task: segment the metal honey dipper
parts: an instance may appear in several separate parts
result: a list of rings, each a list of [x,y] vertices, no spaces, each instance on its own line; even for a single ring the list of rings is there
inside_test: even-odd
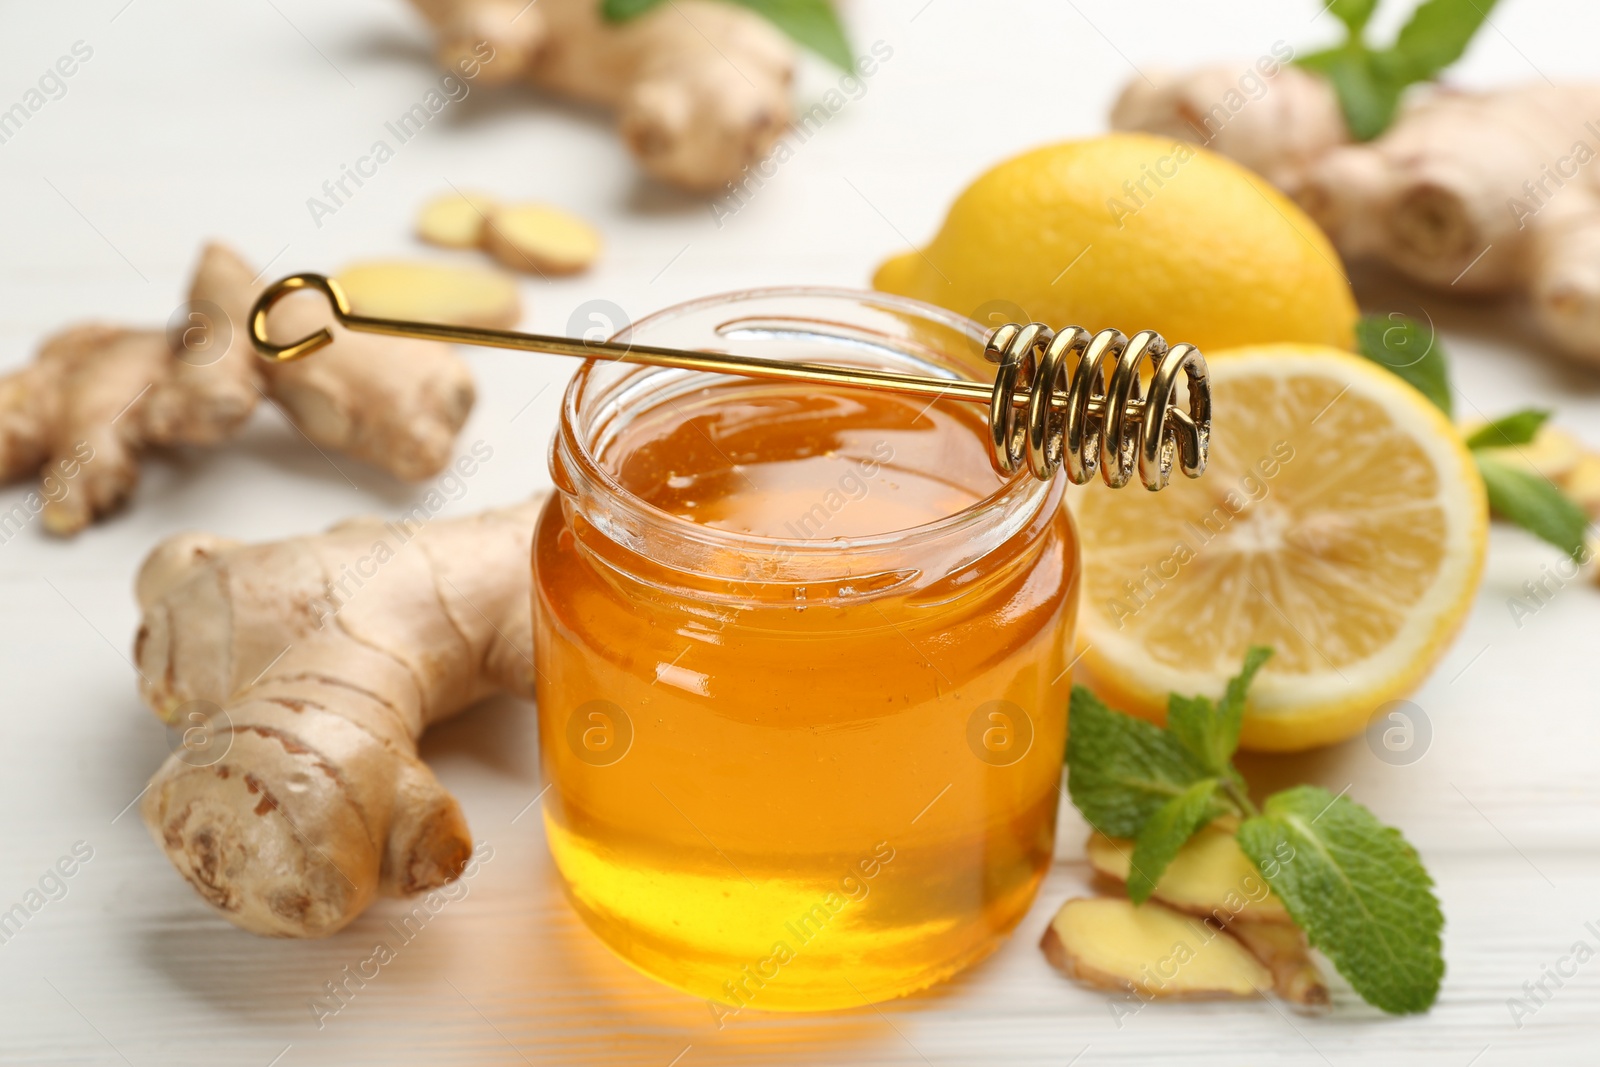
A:
[[[1127,337],[1113,328],[1092,333],[1075,325],[1056,332],[1041,323],[1001,325],[990,333],[983,355],[998,367],[994,383],[928,377],[864,368],[613,342],[597,342],[500,330],[357,315],[337,282],[318,273],[301,273],[282,278],[264,289],[251,311],[251,340],[261,357],[280,363],[305,357],[334,340],[326,328],[285,346],[272,343],[267,336],[267,314],[278,301],[297,290],[315,289],[327,296],[338,324],[349,330],[592,359],[604,357],[623,362],[749,377],[882,390],[906,395],[988,404],[991,462],[1008,476],[1024,464],[1038,479],[1049,479],[1064,463],[1071,482],[1082,485],[1099,473],[1106,486],[1121,488],[1138,472],[1141,483],[1152,492],[1166,486],[1174,463],[1190,479],[1204,472],[1209,450],[1211,404],[1206,364],[1199,350],[1188,344],[1170,345],[1152,330]],[[1176,388],[1180,371],[1186,379],[1188,411],[1179,406]],[[1141,364],[1150,363],[1148,390],[1142,387]]]

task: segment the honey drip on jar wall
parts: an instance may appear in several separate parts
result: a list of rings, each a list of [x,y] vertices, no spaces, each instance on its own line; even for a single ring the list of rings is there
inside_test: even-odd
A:
[[[1077,550],[1064,508],[952,574],[918,572],[928,552],[908,543],[903,568],[834,582],[776,590],[732,582],[704,597],[682,588],[682,574],[633,554],[614,569],[615,548],[549,506],[536,533],[536,650],[548,840],[575,907],[610,947],[646,973],[722,1005],[712,1012],[855,1007],[930,986],[991,951],[1029,905],[1050,860],[1064,740]],[[631,418],[600,460],[631,493],[681,520],[728,531],[813,544],[913,528],[973,506],[1001,487],[984,450],[987,431],[978,409],[880,394],[737,383],[715,386]]]

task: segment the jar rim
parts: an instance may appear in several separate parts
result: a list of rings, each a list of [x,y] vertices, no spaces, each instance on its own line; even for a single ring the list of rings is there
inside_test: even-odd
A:
[[[588,360],[572,378],[565,391],[555,446],[565,444],[564,455],[578,468],[571,472],[601,490],[625,511],[670,529],[674,535],[708,547],[752,554],[781,553],[792,558],[847,555],[932,540],[970,531],[976,524],[992,524],[997,511],[1024,527],[1058,487],[1062,474],[1040,481],[1023,468],[1005,480],[991,493],[953,513],[907,528],[825,539],[787,538],[710,527],[657,507],[627,488],[602,462],[576,430],[583,422],[584,402],[599,400],[590,393],[596,371],[613,366],[613,362]],[[624,343],[643,330],[719,306],[735,307],[761,300],[792,299],[845,301],[890,310],[940,325],[972,340],[980,351],[990,332],[973,320],[926,302],[875,291],[823,286],[772,286],[730,291],[689,300],[652,313],[618,330],[609,340]],[[682,372],[669,368],[638,366],[635,381]]]

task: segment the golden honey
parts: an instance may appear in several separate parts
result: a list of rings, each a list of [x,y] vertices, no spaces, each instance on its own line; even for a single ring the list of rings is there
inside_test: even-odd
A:
[[[551,464],[557,487],[534,535],[536,659],[547,839],[573,905],[605,943],[639,970],[706,999],[720,1024],[744,1011],[846,1008],[903,995],[937,982],[991,951],[1024,914],[1051,859],[1064,741],[1078,555],[1070,520],[1061,504],[1062,480],[1002,479],[989,466],[983,411],[955,403],[611,365],[586,367],[570,388]],[[893,299],[863,307],[858,296],[783,293],[727,304],[707,301],[634,328],[646,343],[723,344],[778,358],[853,358],[963,375],[974,373],[972,336],[960,322]]]

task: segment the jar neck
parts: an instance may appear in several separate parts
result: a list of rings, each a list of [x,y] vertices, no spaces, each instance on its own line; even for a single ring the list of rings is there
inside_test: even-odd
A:
[[[606,444],[632,414],[671,399],[678,390],[702,389],[707,376],[658,368],[629,368],[600,378],[591,364],[572,380],[558,433],[550,449],[550,469],[570,531],[589,560],[624,579],[691,591],[710,599],[727,598],[745,603],[812,601],[913,592],[979,567],[989,558],[1022,556],[1043,534],[1061,505],[1064,484],[1060,475],[1042,483],[1023,472],[968,508],[909,529],[846,537],[769,537],[706,526],[655,507],[622,486],[603,460]]]
[[[616,476],[613,446],[633,419],[705,389],[711,378],[703,373],[609,362],[589,362],[569,383],[550,457],[551,472],[567,522],[581,552],[619,578],[691,590],[709,599],[785,603],[905,592],[948,581],[990,560],[1027,555],[1027,547],[1040,540],[1061,506],[1065,483],[1059,473],[1047,483],[1020,472],[968,507],[908,529],[844,537],[760,536],[702,524],[658,508],[628,489]],[[969,380],[981,373],[982,331],[976,324],[931,307],[880,295],[810,290],[775,290],[702,301],[639,323],[625,339],[650,343],[652,325],[671,327],[667,341],[694,347],[737,337],[765,355],[792,350],[798,332],[810,358],[822,347],[825,361],[880,366],[889,363],[919,372]],[[712,327],[682,321],[709,310]]]

